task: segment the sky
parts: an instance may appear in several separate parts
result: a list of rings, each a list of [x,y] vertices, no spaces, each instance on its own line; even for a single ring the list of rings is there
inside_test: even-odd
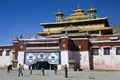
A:
[[[15,36],[19,38],[21,33],[23,36],[23,38],[27,38],[29,34],[30,35],[33,36],[34,32],[38,32],[43,30],[43,27],[38,23],[51,22],[55,22],[56,20],[55,13],[59,10],[63,12],[65,16],[65,17],[72,13],[73,11],[73,10],[77,9],[78,4],[80,5],[81,9],[82,9],[86,12],[91,6],[91,5],[95,8],[97,9],[97,16],[102,18],[107,16],[110,26],[117,25],[115,24],[120,24],[120,0],[0,0],[0,45],[12,45],[12,40],[13,42],[14,36]]]

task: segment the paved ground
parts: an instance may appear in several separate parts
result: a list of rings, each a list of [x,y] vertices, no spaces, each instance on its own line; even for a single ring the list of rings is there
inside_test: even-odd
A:
[[[68,78],[65,78],[64,71],[58,71],[58,73],[56,76],[53,71],[54,70],[45,70],[45,76],[42,75],[41,70],[33,70],[33,75],[31,75],[29,74],[29,70],[25,70],[23,71],[24,75],[24,76],[19,77],[18,78],[17,73],[18,75],[17,70],[13,70],[9,73],[6,72],[6,70],[2,70],[4,69],[0,70],[0,80],[120,80],[120,71],[78,71],[80,72],[76,71],[75,72],[73,71],[69,71],[68,74]]]

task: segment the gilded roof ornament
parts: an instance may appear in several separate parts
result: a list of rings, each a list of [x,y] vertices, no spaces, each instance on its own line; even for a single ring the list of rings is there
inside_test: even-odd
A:
[[[64,15],[60,10],[59,8],[56,14],[55,12],[56,16],[59,15],[63,16]]]
[[[94,8],[93,8],[92,4],[89,10],[88,8],[88,12],[95,12],[98,11]]]
[[[78,9],[80,9],[80,4],[78,4]]]

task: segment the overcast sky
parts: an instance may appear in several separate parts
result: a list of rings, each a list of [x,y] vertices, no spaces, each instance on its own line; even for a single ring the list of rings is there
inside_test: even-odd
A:
[[[88,7],[89,9],[91,5],[95,8],[97,9],[97,16],[102,18],[107,16],[110,24],[112,26],[120,23],[120,0],[0,0],[0,45],[11,45],[14,37],[15,35],[18,37],[21,35],[19,34],[23,34],[23,38],[27,38],[29,34],[30,35],[33,35],[34,32],[37,32],[42,30],[44,28],[38,24],[40,23],[47,22],[54,22],[56,21],[55,14],[58,10],[60,10],[67,16],[72,13],[73,10],[77,9],[78,4],[80,4],[80,7],[85,11],[87,11]]]

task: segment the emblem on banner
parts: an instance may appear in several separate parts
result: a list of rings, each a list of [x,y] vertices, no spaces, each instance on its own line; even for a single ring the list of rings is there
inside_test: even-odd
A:
[[[40,61],[44,61],[44,60],[46,57],[45,53],[40,53],[38,57],[40,60]]]
[[[55,63],[55,62],[58,58],[58,57],[55,53],[51,53],[49,57],[48,58],[51,63]]]
[[[30,53],[29,53],[26,58],[29,62],[30,63],[32,63],[36,58],[36,56],[34,54]]]

